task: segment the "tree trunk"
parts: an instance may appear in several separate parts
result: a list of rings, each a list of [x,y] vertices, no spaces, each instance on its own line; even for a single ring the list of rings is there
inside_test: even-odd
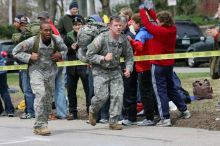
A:
[[[79,14],[83,16],[84,17],[88,16],[87,15],[87,0],[82,0],[78,1],[79,3]]]
[[[57,8],[57,0],[50,0],[49,3],[49,14],[52,21],[54,22],[56,14]]]
[[[12,3],[12,18],[15,18],[16,14],[16,0],[13,0]]]
[[[60,15],[63,16],[64,14],[64,4],[63,0],[60,0],[60,4],[57,4],[58,7],[60,11]]]
[[[38,10],[39,12],[47,10],[46,9],[46,0],[38,0]]]
[[[88,14],[87,12],[88,16],[89,16],[96,13],[95,10],[95,1],[93,0],[87,0],[88,6]]]
[[[104,13],[105,14],[109,16],[111,15],[110,4],[110,0],[100,0],[101,4],[102,4],[102,8]]]

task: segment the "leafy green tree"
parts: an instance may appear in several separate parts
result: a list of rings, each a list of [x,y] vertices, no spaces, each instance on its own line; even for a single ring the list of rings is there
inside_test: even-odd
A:
[[[180,15],[188,15],[186,16],[190,15],[193,15],[195,13],[196,7],[197,6],[195,0],[178,0],[177,3],[177,14]]]

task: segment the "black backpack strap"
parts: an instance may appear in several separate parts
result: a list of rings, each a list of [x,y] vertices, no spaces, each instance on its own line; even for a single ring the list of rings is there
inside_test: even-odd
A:
[[[31,54],[33,51],[34,53],[38,53],[39,45],[40,39],[40,35],[36,35],[38,36],[35,36],[34,40],[34,44],[31,50]]]

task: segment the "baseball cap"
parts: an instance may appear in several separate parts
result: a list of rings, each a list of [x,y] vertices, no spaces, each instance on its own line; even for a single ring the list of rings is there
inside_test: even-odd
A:
[[[14,18],[14,21],[20,23],[20,21],[21,17],[25,17],[24,16],[23,14],[19,14],[15,16],[17,17]]]
[[[39,19],[42,18],[49,18],[49,13],[47,11],[43,11],[39,13],[37,18]]]
[[[28,23],[28,18],[24,16],[20,18],[20,23]]]

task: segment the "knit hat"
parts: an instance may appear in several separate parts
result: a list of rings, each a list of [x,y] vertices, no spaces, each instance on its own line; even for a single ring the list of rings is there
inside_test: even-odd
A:
[[[85,24],[85,22],[84,18],[80,15],[76,15],[72,17],[72,21],[73,25],[75,22],[79,22],[83,24]]]
[[[43,18],[49,18],[49,13],[47,11],[43,11],[38,14],[38,19]]]
[[[73,8],[78,8],[78,4],[77,1],[72,1],[70,5],[69,6],[69,10],[71,10]]]

